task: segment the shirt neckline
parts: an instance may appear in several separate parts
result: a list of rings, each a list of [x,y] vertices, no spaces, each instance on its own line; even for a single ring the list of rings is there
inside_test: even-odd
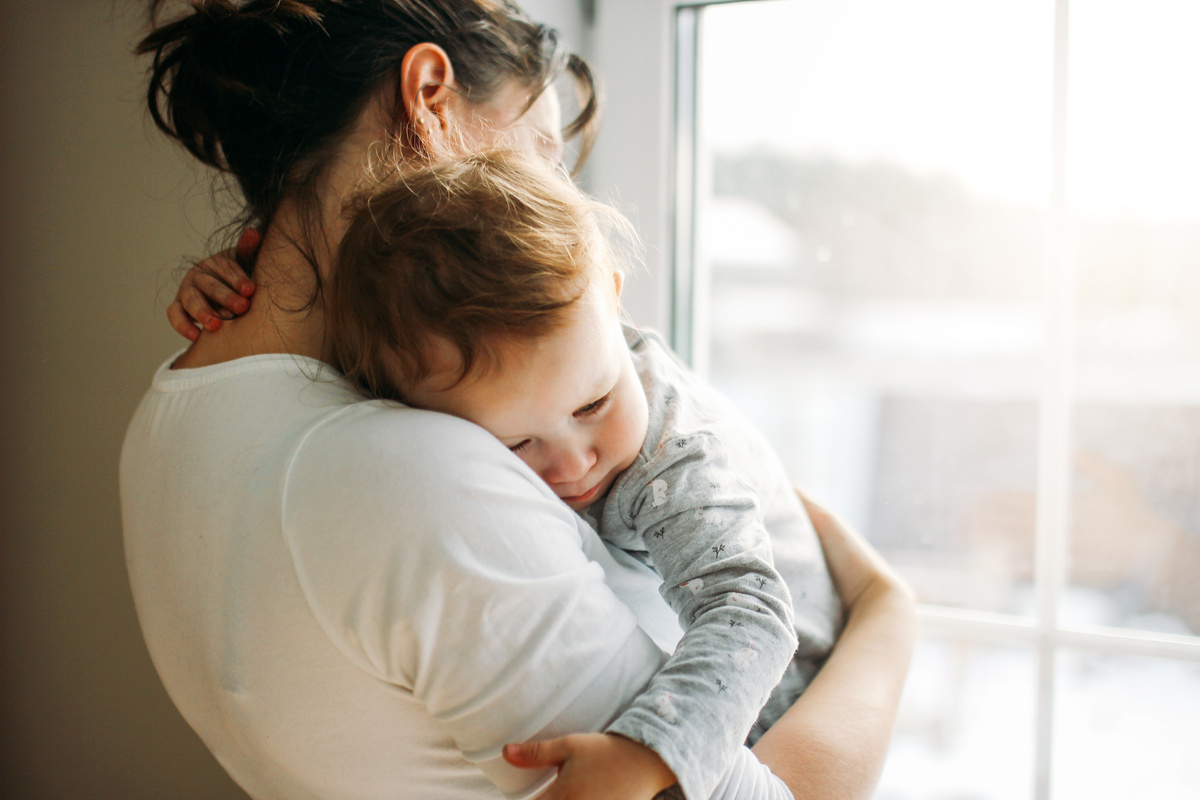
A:
[[[187,349],[182,348],[165,361],[155,373],[152,383],[154,389],[165,392],[180,392],[250,373],[273,373],[284,372],[290,377],[302,377],[315,381],[339,382],[342,377],[341,372],[325,362],[310,357],[286,353],[271,353],[246,356],[215,364],[201,367],[175,369],[171,367]]]

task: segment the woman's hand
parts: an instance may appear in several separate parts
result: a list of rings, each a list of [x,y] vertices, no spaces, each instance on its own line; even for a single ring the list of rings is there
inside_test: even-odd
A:
[[[608,800],[615,797],[624,800],[652,800],[659,792],[676,783],[675,775],[654,751],[634,741],[617,735],[591,733],[569,735],[554,739],[506,745],[503,751],[504,759],[514,766],[524,768],[559,767],[558,779],[536,800]]]
[[[826,560],[847,613],[846,626],[825,665],[799,699],[753,748],[757,757],[788,785],[795,797],[847,800],[871,798],[883,766],[917,632],[916,602],[912,591],[863,538],[822,507],[801,496],[825,551]]]
[[[261,233],[253,229],[247,229],[242,234],[235,249],[210,256],[192,267],[182,280],[175,299],[167,309],[168,320],[175,330],[190,341],[197,341],[201,330],[216,331],[223,321],[245,313],[249,308],[255,286],[241,267],[253,263],[262,241]]]
[[[826,560],[843,606],[848,616],[869,589],[882,587],[913,599],[912,592],[904,581],[862,536],[831,513],[797,491],[820,539]]]

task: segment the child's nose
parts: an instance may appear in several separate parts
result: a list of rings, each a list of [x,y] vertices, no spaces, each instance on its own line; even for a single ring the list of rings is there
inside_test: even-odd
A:
[[[593,448],[582,443],[577,443],[556,449],[545,468],[542,477],[549,484],[566,484],[578,481],[585,477],[596,462],[597,457]]]

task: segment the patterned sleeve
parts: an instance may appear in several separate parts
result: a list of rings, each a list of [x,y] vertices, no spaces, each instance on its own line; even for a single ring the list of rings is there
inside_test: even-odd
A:
[[[685,632],[674,654],[635,701],[608,729],[649,746],[673,769],[688,800],[710,797],[796,649],[791,600],[785,584],[774,566],[757,496],[732,472],[724,445],[709,433],[665,438],[655,454],[625,475],[621,514],[642,542],[663,579],[662,594],[681,619]]]

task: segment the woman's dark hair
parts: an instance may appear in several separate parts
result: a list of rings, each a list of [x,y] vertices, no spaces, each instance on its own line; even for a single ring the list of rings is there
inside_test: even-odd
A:
[[[188,0],[185,15],[160,25],[159,17],[169,0],[150,0],[151,32],[137,45],[137,54],[153,54],[147,95],[150,113],[156,125],[203,163],[234,177],[246,204],[242,222],[266,229],[284,197],[308,198],[309,223],[316,205],[314,188],[332,152],[383,80],[399,71],[404,56],[415,45],[428,41],[445,49],[454,68],[456,89],[471,102],[485,102],[508,79],[531,88],[531,104],[565,69],[574,77],[582,111],[563,133],[569,137],[581,134],[581,161],[590,147],[599,108],[591,72],[582,58],[564,52],[553,29],[532,22],[508,0]]]

